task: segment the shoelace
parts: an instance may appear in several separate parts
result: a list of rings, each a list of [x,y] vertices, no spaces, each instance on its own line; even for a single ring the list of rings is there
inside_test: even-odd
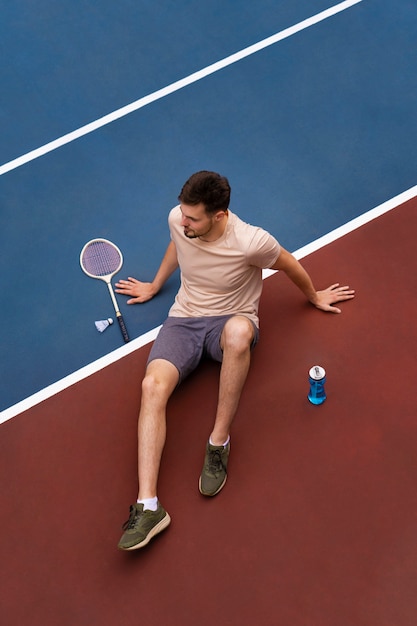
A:
[[[137,521],[142,512],[138,512],[136,508],[134,506],[130,506],[130,515],[128,520],[123,524],[122,529],[124,530],[128,530],[133,529]]]
[[[214,474],[217,472],[222,471],[220,470],[225,469],[221,458],[221,451],[219,450],[209,451],[208,465],[208,469],[209,473],[213,473]]]

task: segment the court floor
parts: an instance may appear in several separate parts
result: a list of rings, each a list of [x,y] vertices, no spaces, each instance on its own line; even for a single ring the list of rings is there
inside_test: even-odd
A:
[[[0,33],[8,62],[0,67],[4,96],[1,108],[0,229],[3,252],[2,371],[0,382],[2,529],[0,553],[4,574],[0,600],[0,619],[9,626],[161,623],[208,624],[220,616],[224,624],[279,626],[414,626],[417,609],[414,590],[417,577],[415,427],[416,277],[413,241],[416,226],[417,104],[415,7],[411,1],[260,1],[255,12],[251,2],[170,3],[102,2],[100,8],[85,2],[22,2],[5,7]],[[156,299],[140,307],[119,300],[132,341],[124,346],[117,324],[100,335],[93,322],[115,314],[105,286],[82,275],[78,260],[83,243],[98,235],[114,240],[124,253],[123,275],[151,280],[168,241],[167,216],[185,179],[197,169],[214,169],[228,176],[232,186],[232,209],[246,220],[269,229],[287,249],[295,251],[320,288],[337,281],[353,286],[357,295],[336,317],[312,309],[282,274],[266,277],[261,305],[261,334],[233,430],[229,481],[220,495],[208,501],[199,495],[197,484],[217,396],[218,365],[207,362],[177,390],[169,404],[168,437],[161,470],[160,498],[173,520],[169,529],[138,554],[125,555],[115,549],[136,488],[136,423],[141,379],[151,342],[175,295],[179,276],[174,276]],[[328,399],[320,408],[307,402],[307,371],[316,361],[326,367]]]
[[[3,567],[2,612],[8,625],[105,625],[148,623],[207,625],[220,615],[224,624],[305,625],[413,626],[416,613],[417,544],[415,530],[417,515],[415,445],[416,438],[415,399],[411,392],[417,373],[415,328],[416,286],[404,269],[413,263],[412,235],[417,225],[416,200],[401,206],[303,259],[308,272],[328,283],[335,276],[356,286],[357,299],[343,305],[342,315],[327,315],[310,307],[283,274],[266,278],[261,308],[262,330],[233,430],[228,482],[218,497],[206,499],[197,492],[205,444],[215,411],[218,365],[208,361],[176,391],[168,406],[168,438],[161,469],[159,497],[173,519],[170,527],[146,548],[132,554],[121,553],[116,546],[131,502],[136,493],[136,416],[139,399],[139,385],[150,346],[140,349],[2,425],[2,535],[0,541]],[[317,361],[327,369],[327,400],[321,407],[312,406],[307,399],[309,367]],[[387,239],[391,245],[387,263]]]

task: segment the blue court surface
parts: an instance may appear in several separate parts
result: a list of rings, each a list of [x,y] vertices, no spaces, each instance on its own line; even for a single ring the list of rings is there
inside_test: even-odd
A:
[[[232,209],[246,220],[270,230],[287,249],[294,251],[416,185],[417,143],[416,7],[411,0],[366,0],[331,4],[330,0],[235,2],[107,2],[32,2],[22,0],[4,6],[0,27],[3,62],[0,71],[3,88],[0,112],[2,292],[2,365],[0,407],[3,411],[121,347],[123,342],[117,324],[100,335],[93,322],[115,315],[105,285],[82,274],[78,261],[83,243],[97,236],[113,240],[124,253],[124,266],[119,276],[151,280],[168,243],[167,215],[188,175],[200,169],[213,169],[227,176],[232,186]],[[152,302],[130,308],[119,295],[119,302],[131,337],[135,339],[162,323],[179,283],[176,275]],[[167,87],[281,32],[284,36],[175,89],[164,91]],[[95,130],[81,129],[109,115]],[[135,102],[130,112],[114,113]],[[334,14],[322,13],[335,6]]]

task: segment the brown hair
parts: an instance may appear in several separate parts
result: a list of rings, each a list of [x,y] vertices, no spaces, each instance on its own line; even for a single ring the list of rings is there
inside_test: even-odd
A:
[[[204,204],[206,212],[210,213],[214,213],[218,211],[226,211],[229,205],[231,189],[227,178],[221,176],[217,173],[208,171],[200,171],[191,176],[184,185],[178,197],[179,201],[189,205],[194,206],[200,203]]]

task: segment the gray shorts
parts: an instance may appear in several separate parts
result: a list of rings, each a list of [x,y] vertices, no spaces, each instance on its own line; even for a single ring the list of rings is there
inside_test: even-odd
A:
[[[209,358],[222,363],[223,354],[220,344],[221,335],[226,322],[234,315],[223,315],[225,316],[201,317],[168,317],[161,328],[148,357],[148,364],[154,359],[163,359],[169,361],[178,369],[180,377],[179,382],[185,379],[198,365],[203,358]],[[259,335],[259,330],[252,321],[254,329],[254,337],[251,348],[256,345]]]

